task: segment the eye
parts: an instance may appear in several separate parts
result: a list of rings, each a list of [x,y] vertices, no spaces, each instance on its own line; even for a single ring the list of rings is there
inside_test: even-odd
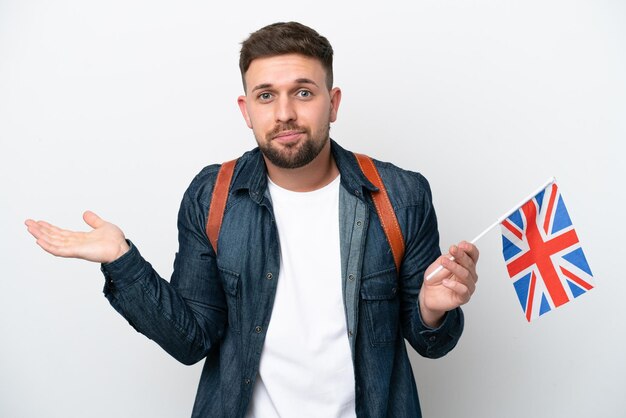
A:
[[[312,96],[312,93],[308,90],[300,90],[297,92],[297,96],[301,98],[308,98]]]
[[[272,98],[272,94],[268,92],[264,92],[260,94],[259,93],[258,98],[263,101],[268,101]]]

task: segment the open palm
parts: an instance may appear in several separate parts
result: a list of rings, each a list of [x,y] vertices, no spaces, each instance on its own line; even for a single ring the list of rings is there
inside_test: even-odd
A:
[[[93,229],[88,232],[83,232],[64,230],[44,221],[35,221],[29,218],[25,223],[29,231],[37,240],[37,244],[46,251],[56,256],[82,259],[95,262],[106,263],[113,261],[125,253],[129,248],[122,230],[114,224],[105,221],[89,210],[83,214],[84,221]]]

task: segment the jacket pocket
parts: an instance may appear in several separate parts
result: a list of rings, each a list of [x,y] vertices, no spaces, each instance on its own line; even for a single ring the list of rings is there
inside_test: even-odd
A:
[[[240,333],[241,325],[241,307],[240,282],[240,277],[238,273],[225,269],[219,268],[222,284],[226,298],[228,313],[228,323],[231,330],[237,333]]]
[[[373,346],[379,346],[392,345],[398,337],[399,313],[399,308],[398,287],[395,268],[362,278],[360,293],[368,327],[370,341]]]

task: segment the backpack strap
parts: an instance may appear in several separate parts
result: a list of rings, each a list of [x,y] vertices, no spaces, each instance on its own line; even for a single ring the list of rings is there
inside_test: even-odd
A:
[[[363,154],[354,153],[357,161],[363,173],[371,183],[379,189],[376,193],[372,191],[371,196],[385,234],[391,249],[398,275],[405,250],[405,243],[393,208],[389,199],[387,191],[377,170],[371,158]],[[237,159],[222,164],[217,176],[208,213],[206,231],[209,241],[217,255],[217,244],[234,170]]]
[[[227,201],[230,185],[233,175],[235,166],[237,159],[222,163],[218,173],[213,190],[211,202],[207,218],[206,233],[210,243],[217,255],[217,243]]]
[[[377,170],[372,159],[365,155],[355,153],[355,156],[362,171],[369,181],[380,190],[370,193],[385,234],[391,249],[398,275],[399,274],[401,265],[405,250],[405,244],[397,218],[394,210],[389,199],[387,191]]]

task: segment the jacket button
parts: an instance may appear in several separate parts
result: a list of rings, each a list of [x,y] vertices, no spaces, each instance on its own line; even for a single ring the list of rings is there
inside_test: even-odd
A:
[[[256,326],[255,328],[255,332],[257,333],[261,333],[262,331],[262,327],[260,326]]]
[[[357,226],[361,226],[362,225],[362,221],[358,220],[356,223]]]
[[[251,383],[251,380],[246,378],[245,380],[244,378],[244,382],[247,386],[248,385]]]
[[[271,280],[273,278],[273,274],[270,272],[269,271],[266,275],[266,279]]]
[[[355,278],[356,277],[352,274],[351,273],[348,277],[348,280],[353,281]]]

